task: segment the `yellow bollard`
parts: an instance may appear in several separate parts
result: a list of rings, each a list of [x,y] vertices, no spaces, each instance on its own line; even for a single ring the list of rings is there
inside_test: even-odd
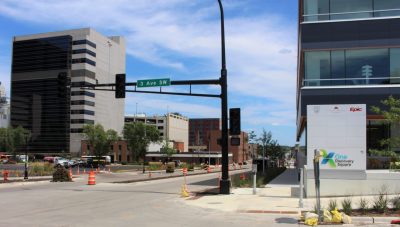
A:
[[[185,184],[183,184],[181,188],[181,196],[184,197],[189,197],[189,192],[188,194],[187,188]]]

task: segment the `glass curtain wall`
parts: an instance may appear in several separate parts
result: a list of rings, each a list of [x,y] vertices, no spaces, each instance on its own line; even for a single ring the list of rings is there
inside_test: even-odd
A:
[[[324,86],[347,85],[361,85],[384,84],[396,84],[400,83],[400,48],[381,48],[379,49],[345,50],[325,51],[319,51],[305,52],[305,86]]]
[[[338,20],[358,19],[363,18],[381,17],[396,16],[400,15],[400,0],[303,0],[303,11],[304,21],[315,21]]]

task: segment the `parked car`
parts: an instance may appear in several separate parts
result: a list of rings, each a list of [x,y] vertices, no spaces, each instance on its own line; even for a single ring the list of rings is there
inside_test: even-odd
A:
[[[181,161],[179,160],[173,160],[174,164],[175,162],[175,167],[179,167],[181,165]]]
[[[67,168],[71,167],[70,166],[69,160],[68,160],[64,158],[55,158],[54,161],[55,166],[57,166],[59,165],[63,166]]]

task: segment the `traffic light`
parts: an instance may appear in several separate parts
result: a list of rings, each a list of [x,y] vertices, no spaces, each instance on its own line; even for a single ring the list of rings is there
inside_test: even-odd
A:
[[[241,131],[240,113],[240,108],[231,108],[230,111],[229,115],[230,131],[230,135],[240,135]]]
[[[58,75],[57,85],[58,89],[58,96],[61,97],[66,97],[67,95],[68,87],[68,80],[67,73],[65,72],[60,72]]]
[[[125,85],[126,79],[126,75],[124,74],[116,74],[115,87],[115,98],[125,98],[125,92],[126,88]]]

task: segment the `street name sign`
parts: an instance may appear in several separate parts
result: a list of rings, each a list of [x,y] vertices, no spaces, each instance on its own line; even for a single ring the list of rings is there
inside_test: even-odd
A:
[[[142,80],[138,80],[137,83],[137,87],[156,87],[165,86],[169,86],[171,85],[170,80],[169,78],[166,78],[162,79],[158,79]]]

